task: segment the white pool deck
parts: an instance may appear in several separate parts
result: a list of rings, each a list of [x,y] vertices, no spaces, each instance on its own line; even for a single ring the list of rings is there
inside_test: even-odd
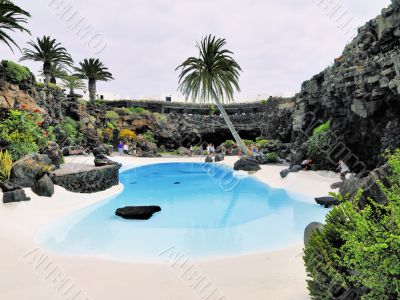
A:
[[[26,188],[27,195],[33,199],[29,202],[6,204],[0,203],[0,299],[11,300],[54,300],[59,299],[82,300],[108,300],[112,299],[125,300],[191,300],[201,299],[212,300],[216,299],[245,300],[296,300],[309,299],[306,287],[306,276],[302,258],[302,243],[280,251],[197,262],[188,261],[188,269],[178,268],[171,260],[163,264],[143,264],[113,261],[95,257],[70,257],[47,252],[35,242],[35,236],[43,226],[74,210],[93,204],[122,191],[123,186],[116,186],[106,191],[93,194],[75,194],[57,186],[53,198],[38,197]],[[313,196],[326,196],[331,190],[329,185],[340,180],[336,174],[323,172],[306,172],[292,173],[285,179],[280,178],[279,173],[285,166],[262,166],[262,170],[252,175],[273,187],[286,189],[293,192]],[[203,162],[204,158],[199,157],[183,158],[150,158],[114,157],[127,168],[149,164],[173,162]],[[67,162],[86,164],[92,164],[94,157],[68,157]],[[238,157],[228,157],[223,163],[232,166]],[[202,278],[204,289],[196,284],[196,278]],[[196,269],[196,274],[188,274]]]

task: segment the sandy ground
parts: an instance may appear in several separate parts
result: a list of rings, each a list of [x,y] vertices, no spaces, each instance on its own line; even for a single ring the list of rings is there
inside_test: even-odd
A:
[[[0,299],[13,300],[39,299],[44,300],[66,299],[73,300],[107,300],[111,299],[128,300],[190,300],[201,299],[212,300],[216,299],[245,300],[296,300],[309,299],[306,288],[304,267],[302,261],[302,243],[281,251],[199,262],[188,262],[188,268],[172,264],[170,260],[163,264],[141,264],[111,261],[99,258],[68,257],[46,252],[33,239],[41,228],[59,217],[77,209],[103,200],[122,191],[123,186],[116,186],[104,192],[87,195],[71,193],[57,186],[55,194],[51,199],[35,196],[31,191],[25,190],[32,200],[24,203],[0,204]],[[302,172],[291,174],[284,180],[280,178],[279,171],[285,168],[281,166],[262,166],[262,170],[253,175],[273,187],[284,188],[290,191],[315,196],[325,196],[330,190],[330,184],[338,181],[338,176],[330,173]],[[125,157],[113,157],[124,164],[124,168],[162,162],[202,162],[204,158],[162,158],[152,159]],[[66,160],[75,163],[92,163],[93,157],[73,157]],[[237,158],[228,157],[224,164],[232,165]],[[201,278],[201,282],[194,279]]]

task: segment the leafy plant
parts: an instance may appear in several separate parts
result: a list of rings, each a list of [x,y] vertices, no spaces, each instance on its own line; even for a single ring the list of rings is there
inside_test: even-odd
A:
[[[150,130],[147,130],[143,135],[146,141],[151,143],[155,143],[156,142],[154,137],[154,133]]]
[[[235,141],[231,140],[226,140],[224,143],[225,147],[229,149],[230,148],[232,148],[236,146],[236,145]]]
[[[315,299],[331,299],[346,295],[347,299],[365,299],[369,300],[376,299],[391,300],[400,298],[400,149],[388,156],[388,163],[392,172],[387,179],[390,184],[384,185],[378,181],[378,184],[386,199],[368,199],[366,204],[361,207],[359,200],[363,190],[359,191],[352,202],[339,198],[344,202],[329,213],[326,220],[326,224],[322,232],[315,232],[311,237],[310,243],[306,248],[304,257],[309,278],[308,285],[311,296]]]
[[[13,161],[10,153],[9,153],[7,149],[6,151],[0,151],[0,181],[4,181],[10,179],[11,172]]]
[[[133,142],[134,141],[138,138],[137,137],[136,133],[131,130],[127,129],[122,129],[119,134],[119,138],[125,141]]]
[[[48,136],[48,131],[43,131],[39,124],[41,124],[41,120],[39,115],[35,113],[29,113],[25,111],[11,110],[7,118],[0,123],[0,139],[8,144],[8,149],[14,161],[29,153],[36,152],[46,146],[49,139]]]
[[[6,74],[6,75],[10,81],[14,83],[18,83],[22,81],[30,79],[32,75],[30,71],[27,67],[23,66],[11,61],[3,60],[1,63],[5,70]]]
[[[266,105],[268,102],[268,100],[262,100],[260,102],[262,105]]]
[[[0,42],[4,43],[13,51],[13,45],[20,49],[17,44],[7,31],[15,32],[17,30],[21,32],[25,32],[30,34],[30,31],[23,25],[27,23],[27,19],[32,16],[26,11],[21,8],[8,0],[0,0]]]
[[[318,161],[320,158],[322,153],[324,153],[329,146],[330,144],[331,139],[330,130],[331,123],[332,122],[328,121],[319,126],[313,130],[313,134],[312,135],[309,139],[307,143],[308,149],[308,156],[312,159]]]
[[[141,107],[132,107],[130,108],[127,109],[132,113],[141,114],[148,112],[147,110]]]
[[[256,146],[259,148],[263,148],[267,147],[270,143],[270,141],[269,140],[259,139],[256,142]]]
[[[244,138],[243,142],[246,146],[250,146],[255,143],[253,142],[255,141],[245,139]]]
[[[63,146],[80,144],[81,143],[83,139],[83,135],[81,132],[81,126],[79,122],[74,120],[70,117],[66,117],[61,124],[62,125],[57,126],[57,130],[58,130],[60,136],[59,138],[62,142]]]
[[[114,111],[107,111],[105,115],[105,118],[113,121],[117,120],[119,117],[118,113]]]
[[[269,162],[274,163],[278,162],[279,158],[277,154],[275,152],[271,152],[266,155],[266,156]]]
[[[71,75],[64,75],[62,78],[63,86],[68,89],[69,89],[69,93],[70,95],[74,95],[75,94],[75,90],[84,90],[86,86],[85,85],[83,81],[79,77]]]

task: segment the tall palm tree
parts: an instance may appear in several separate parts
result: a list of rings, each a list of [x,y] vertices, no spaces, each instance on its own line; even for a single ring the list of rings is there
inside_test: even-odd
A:
[[[79,77],[72,75],[66,75],[62,77],[63,85],[64,87],[69,89],[70,91],[69,95],[75,95],[74,89],[84,90],[86,86],[84,82]]]
[[[23,48],[23,55],[20,60],[31,60],[43,63],[43,73],[45,77],[45,83],[48,84],[51,79],[52,70],[54,70],[54,65],[63,66],[72,66],[73,61],[70,55],[64,47],[54,39],[52,39],[48,36],[44,36],[43,38],[37,38],[37,42],[31,41],[27,43],[34,49]]]
[[[16,46],[19,50],[19,47],[6,31],[11,31],[13,32],[17,30],[22,32],[26,32],[30,34],[30,31],[21,24],[27,23],[27,19],[31,16],[29,13],[18,6],[14,4],[8,0],[0,0],[0,42],[4,43],[13,51],[12,45]]]
[[[197,47],[199,51],[199,57],[190,57],[179,66],[175,70],[182,69],[179,79],[179,90],[187,99],[191,98],[194,102],[198,101],[203,103],[214,101],[238,145],[246,155],[251,155],[251,153],[245,145],[236,131],[222,104],[225,100],[229,101],[233,101],[234,90],[240,91],[239,83],[239,79],[241,68],[237,62],[231,56],[232,52],[223,48],[226,44],[226,40],[210,35],[202,39],[201,44],[197,43]]]
[[[100,60],[93,58],[84,59],[84,61],[79,63],[80,67],[75,68],[76,73],[77,71],[77,76],[83,79],[88,79],[88,87],[90,99],[92,101],[96,99],[96,85],[97,81],[109,81],[114,79],[112,75]]]
[[[50,78],[50,83],[56,84],[57,83],[57,79],[62,79],[63,77],[68,75],[68,70],[65,65],[64,65],[57,63],[53,63],[51,67]],[[44,74],[43,70],[39,73],[39,75],[44,76],[46,75]]]

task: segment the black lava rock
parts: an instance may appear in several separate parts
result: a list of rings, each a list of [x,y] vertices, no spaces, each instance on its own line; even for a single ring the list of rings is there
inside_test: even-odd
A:
[[[338,205],[340,204],[338,200],[332,197],[321,197],[319,198],[315,198],[315,200],[318,204],[322,205],[326,208],[328,208],[334,205]]]
[[[234,164],[234,170],[237,171],[241,170],[242,171],[248,171],[252,172],[259,171],[261,168],[256,160],[257,159],[251,158],[243,157]]]
[[[153,214],[162,210],[159,206],[129,206],[122,208],[118,208],[114,214],[125,219],[129,219],[146,220],[150,219],[153,215]]]
[[[10,191],[3,194],[3,203],[8,203],[25,201],[29,201],[30,199],[30,198],[26,196],[25,191],[21,189],[17,189],[17,190]]]

